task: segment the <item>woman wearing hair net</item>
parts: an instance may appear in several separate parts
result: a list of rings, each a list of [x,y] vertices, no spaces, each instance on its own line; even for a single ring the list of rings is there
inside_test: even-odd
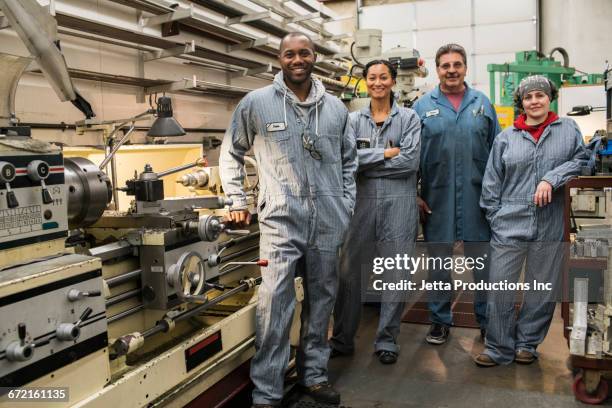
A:
[[[515,308],[516,292],[499,290],[489,292],[487,308],[488,325],[484,352],[475,357],[475,364],[484,367],[513,363],[530,364],[537,358],[536,348],[544,340],[554,313],[560,281],[563,255],[563,185],[572,177],[578,175],[587,158],[581,133],[574,121],[569,118],[560,118],[550,110],[550,105],[558,93],[554,85],[545,76],[524,77],[515,93],[515,104],[522,113],[511,126],[496,137],[483,178],[480,206],[484,209],[491,228],[491,254],[490,283],[517,283],[525,262],[524,282],[530,285],[523,293],[523,302],[517,318]],[[534,281],[549,285],[546,289],[535,290]]]

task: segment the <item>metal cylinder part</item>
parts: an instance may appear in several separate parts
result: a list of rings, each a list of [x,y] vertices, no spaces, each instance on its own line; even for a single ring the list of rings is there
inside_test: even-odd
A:
[[[198,234],[201,240],[209,242],[213,242],[217,240],[219,236],[225,227],[222,221],[221,217],[206,214],[201,216],[200,216],[197,224],[197,228]]]
[[[107,175],[103,172],[92,162],[84,158],[74,157],[74,158],[64,158],[65,176],[65,180],[68,191],[68,214],[69,228],[73,229],[88,226],[96,222],[102,215],[112,197],[112,185]]]
[[[34,351],[34,347],[32,343],[25,343],[18,341],[16,341],[9,344],[6,350],[6,358],[10,361],[26,361],[32,358]]]
[[[71,323],[61,323],[56,330],[56,338],[62,341],[73,341],[79,338],[81,333],[80,328],[78,325]]]
[[[197,171],[190,173],[185,174],[176,180],[176,184],[177,183],[181,184],[186,187],[202,188],[207,186],[209,181],[209,177],[205,170],[197,170]]]
[[[105,280],[109,287],[113,287],[118,286],[126,282],[139,279],[141,276],[141,268],[133,271],[106,279]]]

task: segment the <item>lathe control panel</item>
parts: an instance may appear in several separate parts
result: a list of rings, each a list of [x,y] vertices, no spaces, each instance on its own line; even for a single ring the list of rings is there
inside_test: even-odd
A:
[[[65,189],[63,157],[60,151],[41,154],[18,150],[0,151],[0,249],[6,249],[59,238],[66,236],[68,227],[67,220],[67,193]]]
[[[0,274],[0,387],[23,386],[40,377],[74,362],[107,346],[108,342],[106,313],[100,260],[96,258],[74,254],[68,254],[32,264],[3,270]]]

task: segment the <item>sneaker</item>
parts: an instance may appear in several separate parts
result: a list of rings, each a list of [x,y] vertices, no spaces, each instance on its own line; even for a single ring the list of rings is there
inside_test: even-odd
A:
[[[482,353],[478,355],[473,359],[476,364],[480,367],[486,367],[484,368],[491,367],[499,365],[489,356],[486,354]]]
[[[383,350],[376,352],[380,362],[383,364],[394,364],[397,362],[398,354],[394,352]]]
[[[450,328],[444,325],[436,323],[432,323],[429,331],[426,337],[426,340],[429,344],[438,345],[444,344],[447,340],[450,332]]]
[[[322,403],[333,404],[338,405],[341,399],[339,393],[327,382],[323,382],[310,386],[306,386],[300,385],[300,389],[302,393],[311,397],[317,402]]]
[[[532,353],[528,351],[524,350],[520,350],[516,352],[515,357],[515,362],[521,364],[529,364],[533,363],[536,359],[536,356]]]

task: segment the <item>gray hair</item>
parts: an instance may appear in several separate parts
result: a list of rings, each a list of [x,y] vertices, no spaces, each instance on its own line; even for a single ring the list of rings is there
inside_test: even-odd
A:
[[[467,65],[467,55],[465,49],[461,45],[452,43],[441,46],[436,52],[435,61],[436,67],[438,67],[440,63],[440,56],[451,53],[457,53],[461,55],[463,60],[464,64]]]

